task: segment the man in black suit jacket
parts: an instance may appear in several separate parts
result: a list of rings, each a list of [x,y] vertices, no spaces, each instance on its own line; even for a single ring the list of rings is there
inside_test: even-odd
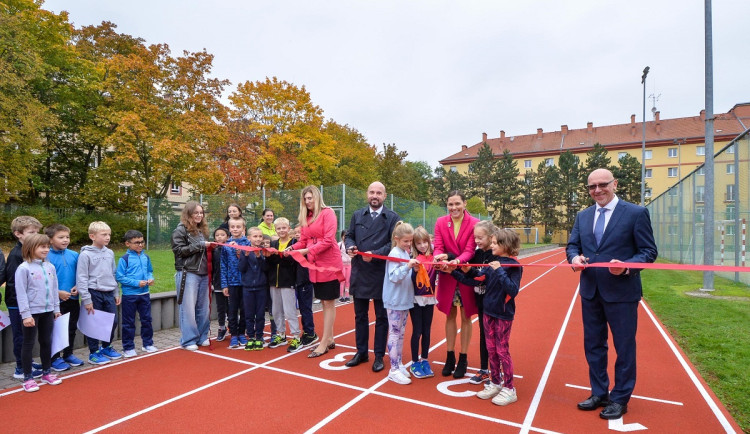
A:
[[[638,304],[642,295],[642,290],[639,270],[621,267],[583,269],[580,278],[580,288],[584,334],[584,347],[592,392],[589,398],[578,404],[578,409],[590,411],[605,406],[599,417],[606,419],[617,419],[627,412],[627,405],[636,383],[636,337]],[[596,204],[578,213],[566,249],[568,261],[576,267],[588,263],[651,263],[657,258],[657,252],[648,210],[643,207],[618,199],[615,194],[617,181],[608,169],[596,169],[588,176],[588,191]],[[607,325],[612,333],[616,354],[614,387],[609,392],[609,377],[607,371],[608,334]]]
[[[388,328],[387,312],[383,305],[382,296],[386,261],[357,255],[359,251],[386,256],[390,253],[393,228],[400,219],[397,214],[383,205],[387,195],[384,185],[379,182],[373,182],[368,188],[367,195],[369,206],[356,211],[352,216],[345,243],[352,262],[350,289],[355,311],[355,329],[357,353],[345,366],[352,367],[369,360],[368,352],[369,334],[369,299],[373,300],[376,317],[374,347],[375,358],[372,369],[377,372],[384,368],[383,359],[386,348]]]

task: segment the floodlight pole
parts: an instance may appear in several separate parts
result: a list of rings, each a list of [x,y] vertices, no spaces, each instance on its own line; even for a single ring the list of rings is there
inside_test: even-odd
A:
[[[642,135],[642,159],[641,178],[640,205],[643,206],[645,205],[645,175],[646,135],[646,120],[645,115],[646,111],[645,107],[646,101],[646,78],[650,69],[649,66],[646,66],[643,71],[642,79],[643,91],[643,100]]]
[[[713,100],[713,73],[712,50],[712,15],[711,0],[705,0],[705,118],[705,190],[706,194],[705,201],[704,246],[704,265],[714,265],[714,202],[715,198],[714,183],[714,123]],[[703,271],[703,285],[702,290],[712,291],[714,287],[714,273],[710,271]]]

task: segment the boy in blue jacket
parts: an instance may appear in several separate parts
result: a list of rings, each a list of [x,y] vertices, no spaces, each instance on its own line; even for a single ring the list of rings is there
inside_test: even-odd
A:
[[[242,251],[225,245],[221,250],[221,285],[224,295],[228,297],[228,325],[231,336],[229,348],[235,349],[248,344],[245,335],[245,313],[243,303],[242,281],[239,266]],[[231,237],[226,243],[230,245],[248,246],[250,243],[244,234],[245,228],[245,221],[240,217],[228,219],[228,224]]]
[[[70,243],[70,229],[62,224],[53,224],[45,228],[44,232],[50,238],[50,251],[47,257],[48,261],[55,267],[58,281],[58,291],[60,302],[60,310],[62,315],[69,313],[69,346],[63,349],[62,353],[53,354],[51,368],[55,371],[59,372],[67,370],[72,366],[80,366],[85,363],[73,354],[73,350],[80,311],[78,292],[76,286],[76,270],[79,254],[67,248]]]
[[[153,344],[153,334],[149,288],[154,283],[152,263],[148,255],[144,252],[144,238],[142,233],[136,230],[128,230],[124,236],[125,245],[128,249],[124,255],[120,258],[116,272],[116,279],[122,289],[122,333],[123,355],[127,358],[137,356],[134,345],[135,327],[135,315],[137,311],[140,318],[141,326],[142,350],[151,353],[156,352],[157,348]]]

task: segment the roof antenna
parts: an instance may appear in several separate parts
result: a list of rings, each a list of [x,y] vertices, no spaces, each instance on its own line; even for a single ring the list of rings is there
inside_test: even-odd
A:
[[[652,110],[651,108],[652,115],[655,121],[657,109],[656,104],[659,100],[661,96],[661,94],[657,95],[654,89],[654,93],[650,94],[648,98],[652,100]],[[655,85],[654,88],[655,89]]]

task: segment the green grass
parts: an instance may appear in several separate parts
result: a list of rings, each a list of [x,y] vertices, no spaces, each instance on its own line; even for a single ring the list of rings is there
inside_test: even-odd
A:
[[[702,272],[689,272],[670,270],[647,270],[642,273],[645,299],[688,356],[697,369],[745,432],[750,432],[750,376],[745,375],[750,361],[750,288],[743,284],[715,276],[715,296],[747,297],[745,300],[728,300],[692,297],[684,294],[702,287]]]

